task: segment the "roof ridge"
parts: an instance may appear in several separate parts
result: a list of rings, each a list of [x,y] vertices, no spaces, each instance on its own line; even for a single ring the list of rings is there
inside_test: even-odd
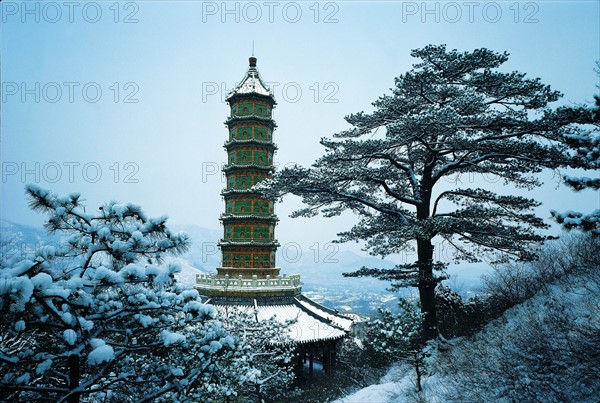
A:
[[[345,319],[351,320],[353,319],[349,317],[340,312],[336,309],[331,308],[321,304],[307,297],[300,293],[299,297],[304,301],[324,311],[333,315],[335,315]]]
[[[347,331],[343,328],[337,324],[333,322],[334,321],[330,319],[319,315],[316,312],[312,311],[302,304],[295,295],[294,300],[294,304],[298,307],[303,311],[311,316],[312,316],[323,321],[329,325],[342,331],[347,334]]]

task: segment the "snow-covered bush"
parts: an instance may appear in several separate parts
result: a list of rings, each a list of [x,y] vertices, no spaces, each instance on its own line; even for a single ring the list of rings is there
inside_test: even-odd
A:
[[[212,362],[221,352],[234,347],[234,341],[214,319],[213,307],[201,304],[197,291],[183,289],[173,280],[178,266],[160,266],[164,254],[184,252],[188,246],[187,235],[171,233],[166,226],[166,218],[147,218],[138,206],[113,202],[103,206],[94,214],[85,213],[78,193],[62,197],[30,184],[27,188],[31,208],[49,214],[45,227],[64,241],[59,245],[40,248],[29,256],[3,256],[0,265],[0,400],[43,401],[153,401],[168,393],[172,402],[200,385],[213,367]]]
[[[388,309],[379,308],[379,316],[371,320],[367,325],[368,329],[365,341],[375,352],[388,356],[392,359],[412,354],[413,350],[420,346],[421,338],[421,329],[422,315],[415,304],[400,297],[398,305],[398,310],[394,312]]]
[[[588,267],[600,267],[600,255],[598,251],[600,247],[600,240],[585,234],[574,232],[562,234],[560,239],[547,242],[539,251],[537,260],[529,263],[515,263],[496,266],[491,274],[482,276],[483,294],[487,303],[489,320],[497,318],[506,310],[530,298],[538,292],[567,274],[573,273]]]
[[[435,300],[440,333],[446,338],[469,335],[480,328],[485,324],[485,318],[488,304],[486,300],[476,296],[465,300],[456,292],[446,286],[439,284],[436,288],[436,293]]]
[[[560,239],[549,241],[537,251],[539,256],[536,261],[525,263],[510,263],[494,266],[492,273],[482,276],[483,286],[479,295],[463,301],[459,294],[442,285],[438,285],[436,289],[436,308],[439,313],[440,332],[446,338],[471,335],[492,320],[497,319],[508,309],[530,298],[542,289],[553,283],[565,275],[579,270],[583,267],[597,266],[600,262],[600,257],[597,252],[599,247],[598,240],[584,234],[575,233],[564,233]]]
[[[295,395],[291,385],[295,378],[294,370],[295,346],[287,334],[291,322],[279,322],[275,317],[267,320],[257,320],[255,312],[231,308],[219,312],[218,317],[224,329],[235,338],[235,349],[214,362],[214,370],[211,375],[210,389],[206,395],[218,401],[226,401],[230,399],[237,399],[241,401],[257,401],[270,400]]]
[[[600,310],[600,241],[591,236],[571,234],[558,241],[549,242],[539,254],[540,260],[524,266],[514,276],[515,270],[502,271],[502,276],[488,277],[487,289],[494,293],[489,296],[507,309],[471,338],[454,339],[452,347],[440,354],[433,368],[447,389],[445,396],[438,396],[441,401],[559,401],[596,402],[600,397]]]

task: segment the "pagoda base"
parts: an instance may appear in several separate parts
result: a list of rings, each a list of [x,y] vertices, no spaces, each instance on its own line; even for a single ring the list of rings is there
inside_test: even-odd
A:
[[[196,278],[196,283],[195,288],[201,296],[210,297],[271,297],[294,296],[299,295],[301,291],[300,275],[280,276],[272,277],[266,274],[265,278],[259,278],[257,274],[250,277],[244,277],[241,273],[236,277],[230,277],[227,273],[223,276],[217,275],[198,274]]]

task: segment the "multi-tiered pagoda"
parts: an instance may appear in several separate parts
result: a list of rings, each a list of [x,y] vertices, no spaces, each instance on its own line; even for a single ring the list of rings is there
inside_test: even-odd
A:
[[[241,82],[228,96],[226,100],[230,107],[230,114],[225,123],[228,129],[228,138],[224,145],[227,155],[227,163],[222,170],[226,176],[226,187],[222,192],[225,202],[225,212],[220,216],[225,232],[219,243],[222,253],[222,264],[213,275],[198,275],[196,288],[209,302],[218,308],[234,305],[242,309],[255,309],[258,320],[274,317],[282,321],[293,319],[295,323],[289,330],[289,335],[297,346],[299,355],[309,358],[311,371],[313,359],[319,359],[327,370],[332,369],[338,340],[344,337],[352,324],[352,320],[301,295],[300,275],[280,275],[280,268],[276,266],[275,256],[278,245],[274,232],[278,219],[274,212],[274,203],[252,187],[273,174],[273,156],[277,147],[273,142],[273,133],[276,127],[272,114],[276,102],[273,94],[261,78],[256,67],[257,58],[251,56],[248,70]]]

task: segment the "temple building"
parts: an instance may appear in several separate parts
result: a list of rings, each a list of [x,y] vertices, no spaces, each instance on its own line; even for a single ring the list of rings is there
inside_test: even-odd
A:
[[[275,237],[275,227],[278,219],[274,211],[274,202],[265,198],[251,187],[270,176],[274,172],[273,157],[277,148],[273,141],[273,135],[276,125],[271,115],[276,102],[273,94],[262,79],[256,67],[257,59],[250,56],[248,71],[238,86],[225,99],[230,107],[230,114],[225,123],[228,129],[228,136],[224,146],[227,153],[227,164],[222,168],[226,178],[226,187],[221,193],[225,202],[225,211],[220,218],[224,229],[223,238],[219,242],[222,254],[222,266],[217,268],[216,274],[198,275],[195,287],[204,298],[218,310],[233,306],[256,313],[257,320],[264,320],[274,317],[281,322],[295,320],[288,330],[288,335],[296,346],[299,366],[306,360],[311,377],[314,359],[321,362],[325,371],[330,373],[334,368],[338,342],[347,335],[353,320],[309,299],[301,294],[301,281],[299,275],[282,276],[274,258],[279,244]]]

